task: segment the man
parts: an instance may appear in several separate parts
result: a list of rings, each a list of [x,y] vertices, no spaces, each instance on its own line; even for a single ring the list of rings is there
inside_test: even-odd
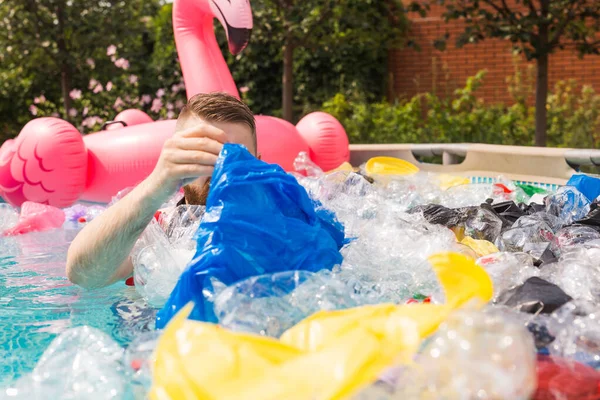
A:
[[[197,94],[191,98],[180,114],[176,126],[176,131],[172,138],[166,141],[154,171],[133,190],[86,226],[73,241],[68,252],[66,270],[68,278],[74,283],[87,288],[103,287],[132,276],[133,268],[130,253],[135,243],[162,204],[174,194],[182,183],[193,182],[184,188],[186,203],[198,204],[205,200],[214,166],[224,143],[234,143],[244,145],[252,154],[257,155],[256,127],[253,114],[245,104],[231,96],[223,93]]]

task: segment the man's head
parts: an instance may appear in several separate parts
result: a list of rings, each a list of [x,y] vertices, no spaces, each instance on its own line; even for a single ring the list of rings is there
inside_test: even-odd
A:
[[[214,93],[198,94],[189,99],[188,103],[181,111],[176,126],[177,131],[190,128],[201,121],[211,124],[225,132],[230,142],[244,145],[252,154],[257,155],[257,149],[256,128],[254,116],[246,104],[234,97],[225,93],[216,92]]]

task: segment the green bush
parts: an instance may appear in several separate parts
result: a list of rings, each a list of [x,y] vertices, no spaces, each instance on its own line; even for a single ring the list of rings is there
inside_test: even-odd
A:
[[[451,143],[472,142],[514,145],[532,145],[534,136],[534,108],[526,105],[524,98],[515,98],[515,104],[508,106],[501,104],[487,104],[475,96],[485,77],[485,71],[481,71],[468,79],[464,87],[456,90],[451,98],[442,98],[430,93],[418,95],[410,99],[389,103],[385,101],[369,102],[362,99],[351,99],[340,93],[323,104],[323,110],[332,114],[344,125],[352,143]],[[549,126],[548,130],[549,146],[593,148],[598,147],[600,138],[600,96],[587,86],[577,90],[576,81],[558,82],[549,98],[548,105]]]

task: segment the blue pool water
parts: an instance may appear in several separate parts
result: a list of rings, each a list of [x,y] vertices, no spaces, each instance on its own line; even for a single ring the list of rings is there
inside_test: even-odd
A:
[[[73,285],[65,278],[65,263],[68,246],[77,233],[77,229],[61,229],[42,233],[35,233],[9,238],[0,237],[0,387],[5,387],[19,377],[31,371],[46,348],[57,335],[69,328],[84,325],[95,327],[107,333],[121,345],[126,346],[138,332],[153,329],[156,310],[149,308],[132,287],[128,287],[122,282],[107,288],[89,291]]]

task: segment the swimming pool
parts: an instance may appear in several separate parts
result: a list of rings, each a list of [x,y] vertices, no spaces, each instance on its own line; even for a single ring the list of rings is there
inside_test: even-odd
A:
[[[133,287],[127,287],[123,282],[98,290],[85,290],[71,284],[65,277],[65,262],[68,247],[80,228],[72,226],[43,233],[33,233],[17,237],[0,237],[0,387],[5,387],[34,368],[41,355],[56,336],[71,327],[86,325],[97,328],[108,334],[122,346],[126,346],[139,332],[153,329],[156,311],[148,306],[139,296]]]

